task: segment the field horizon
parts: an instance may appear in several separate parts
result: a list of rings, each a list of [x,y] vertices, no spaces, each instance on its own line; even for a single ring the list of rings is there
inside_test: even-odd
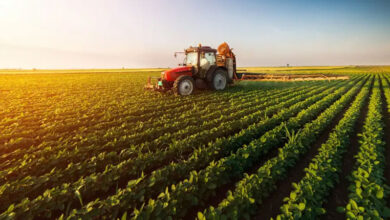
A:
[[[285,71],[286,73],[291,72],[302,71],[306,72],[311,71],[314,73],[317,71],[327,70],[326,71],[334,70],[337,72],[344,70],[347,71],[362,70],[373,71],[376,69],[386,71],[390,69],[390,65],[334,65],[336,66],[331,65],[327,66],[322,65],[314,66],[288,66],[290,67],[282,66],[238,66],[237,69],[238,72],[257,72],[264,71],[262,72],[275,73]],[[159,72],[167,70],[174,67],[168,67],[166,68],[90,68],[80,69],[76,68],[74,69],[46,69],[42,68],[24,69],[0,69],[0,74],[9,74],[16,73],[14,74],[43,73],[89,73],[87,72],[96,73],[104,72],[108,73],[113,72],[123,73],[128,72]]]

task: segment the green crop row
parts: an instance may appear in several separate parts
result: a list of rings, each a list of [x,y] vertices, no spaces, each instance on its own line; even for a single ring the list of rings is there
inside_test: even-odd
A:
[[[86,87],[77,88],[55,88],[47,94],[45,90],[34,88],[26,91],[34,95],[31,98],[29,94],[20,95],[16,89],[22,85],[15,85],[8,96],[12,97],[12,103],[3,110],[10,110],[0,114],[0,128],[2,132],[0,136],[0,152],[4,153],[29,147],[30,153],[44,142],[50,141],[50,145],[43,143],[42,147],[53,147],[57,141],[65,139],[71,141],[76,140],[71,136],[78,136],[82,132],[81,138],[90,132],[102,136],[101,132],[108,128],[115,126],[119,127],[124,123],[135,121],[140,123],[153,121],[168,109],[181,110],[190,110],[194,104],[206,104],[199,107],[206,107],[208,103],[217,104],[221,101],[229,101],[241,96],[258,92],[258,90],[237,86],[224,93],[204,93],[189,97],[175,97],[156,95],[152,95],[148,93],[140,94],[132,88],[120,88],[122,81],[118,89],[114,87],[118,86],[104,83],[104,85],[100,85],[104,90]],[[285,90],[283,86],[276,89],[266,85],[261,91]],[[183,112],[179,111],[171,111],[166,116],[173,118]],[[61,83],[60,87],[70,82],[66,81]],[[92,83],[100,84],[100,80]],[[44,100],[40,96],[48,96]],[[163,97],[164,105],[160,103]],[[286,89],[292,86],[285,86]]]
[[[32,176],[11,182],[9,181],[0,188],[1,200],[0,198],[1,210],[9,206],[5,206],[14,202],[20,201],[24,198],[30,195],[27,190],[30,188],[34,188],[34,194],[38,195],[48,188],[54,187],[63,183],[66,182],[76,181],[79,177],[89,175],[98,172],[103,172],[107,164],[114,165],[124,160],[129,159],[126,155],[134,157],[134,154],[123,152],[120,154],[116,154],[112,152],[104,152],[96,158],[93,157],[78,164],[74,164],[64,169],[57,169],[53,172],[49,172],[44,175],[36,177]],[[267,99],[273,99],[265,103],[266,99],[259,99],[263,101],[263,103],[257,106],[250,108],[245,108],[241,110],[241,106],[237,106],[237,112],[232,112],[225,117],[221,117],[216,120],[210,120],[197,127],[190,126],[183,129],[183,133],[187,134],[193,132],[197,133],[201,131],[207,131],[219,125],[221,121],[228,122],[233,119],[237,120],[247,115],[252,112],[255,112],[268,106],[273,105],[278,102],[282,102],[291,98],[298,94],[308,92],[311,90],[304,90],[296,92],[281,98],[269,96]],[[153,148],[158,149],[154,146],[162,145],[158,143],[166,143],[166,139],[162,137],[157,139],[150,144]],[[126,151],[135,150],[133,149],[126,149]],[[143,147],[147,145],[147,143],[143,143]],[[182,124],[186,125],[185,120]],[[136,150],[140,150],[138,148],[134,147]],[[160,147],[159,150],[164,149]]]
[[[134,128],[139,130],[145,126],[147,126],[151,123],[156,123],[156,121],[162,123],[170,118],[178,118],[182,113],[191,109],[195,110],[197,106],[190,103],[183,103],[183,105],[173,106],[166,105],[165,111],[157,111],[145,113],[137,113],[141,110],[138,107],[136,110],[137,112],[126,109],[121,111],[116,117],[106,118],[102,118],[103,113],[96,112],[90,116],[84,117],[78,117],[80,121],[72,124],[72,127],[67,127],[63,123],[63,121],[57,121],[55,125],[51,125],[50,127],[56,128],[56,135],[61,136],[61,141],[72,140],[73,138],[68,136],[68,134],[76,135],[75,131],[77,131],[77,135],[82,135],[86,138],[83,134],[97,134],[102,133],[101,137],[105,134],[102,129],[118,127],[123,129]],[[10,159],[14,160],[23,156],[23,153],[36,153],[51,145],[48,143],[56,143],[57,140],[51,142],[45,141],[38,144],[35,142],[33,146],[29,147],[25,146],[23,151],[17,151],[15,155],[14,150],[9,149],[12,148],[9,141],[1,148],[2,154],[0,158],[0,162],[7,161],[7,163],[13,163],[8,160]],[[235,99],[235,96],[253,96],[255,92],[253,91],[246,94],[236,93],[233,95],[225,97],[211,96],[207,99],[197,101],[196,103],[207,109],[209,105],[225,104]],[[19,136],[23,139],[23,135],[13,132],[8,135],[11,136]],[[40,138],[45,140],[45,134],[39,131]],[[170,114],[163,113],[170,109],[174,109],[177,111],[170,112]],[[19,146],[13,141],[13,148],[17,149]],[[265,91],[262,95],[270,95],[269,91]],[[64,131],[72,130],[69,132],[62,132],[58,130],[66,130]],[[2,137],[5,138],[7,132],[4,132]],[[70,115],[66,117],[74,117]],[[55,150],[59,150],[57,146]],[[285,90],[280,90],[280,92],[284,91]],[[258,94],[261,95],[262,91]],[[157,120],[155,118],[159,116]]]
[[[75,145],[64,142],[64,147],[56,147],[56,149],[48,148],[43,151],[39,151],[35,153],[24,155],[21,161],[17,161],[17,166],[10,167],[0,172],[2,182],[23,178],[27,175],[34,176],[38,176],[48,172],[55,167],[57,170],[71,162],[75,163],[79,161],[84,161],[100,153],[115,150],[118,154],[122,149],[127,149],[130,145],[138,151],[142,148],[136,145],[142,144],[155,138],[160,138],[151,142],[152,146],[157,149],[171,139],[179,139],[171,134],[177,131],[178,135],[185,133],[182,129],[193,131],[197,129],[189,129],[188,126],[196,124],[198,128],[202,121],[199,116],[176,121],[176,123],[168,123],[167,126],[161,127],[157,126],[137,133],[126,130],[122,131],[118,131],[109,129],[106,133],[116,134],[109,139],[97,141],[89,146]],[[240,113],[244,115],[257,111],[257,105],[250,108],[243,108],[241,112],[239,108],[233,106],[226,112],[221,112],[221,114],[226,113],[226,115],[219,116],[214,114],[215,111],[211,113],[205,114],[204,118],[209,120],[209,124],[219,124],[221,120],[237,120],[237,117],[240,117]],[[279,101],[279,99],[273,100],[274,96],[271,95],[270,97],[260,98],[259,102],[269,101],[259,106],[261,108]],[[96,138],[84,137],[87,139],[100,139],[100,137],[90,134]],[[214,118],[206,118],[211,114],[215,115]],[[97,143],[106,143],[96,148]],[[59,160],[57,154],[62,154]],[[159,137],[164,133],[166,137]],[[150,147],[144,151],[151,151]],[[53,161],[47,165],[48,160]],[[32,168],[35,172],[31,172]],[[59,142],[57,144],[61,146]]]
[[[330,134],[328,139],[319,149],[318,154],[314,157],[309,165],[305,170],[305,176],[297,183],[292,184],[294,188],[290,195],[290,196],[284,199],[285,204],[281,206],[281,212],[275,219],[316,219],[320,215],[326,213],[322,206],[325,198],[333,187],[338,178],[338,172],[340,169],[342,160],[342,156],[350,142],[350,138],[354,131],[355,125],[368,96],[372,80],[371,82],[365,85],[355,100],[346,112],[341,120]]]
[[[292,130],[297,129],[317,115],[333,101],[339,97],[346,91],[347,87],[343,87],[335,91],[324,92],[319,95],[311,97],[304,102],[300,104],[301,113],[294,117],[290,118],[286,124],[281,125],[266,133],[262,137],[239,149],[233,154],[216,162],[212,162],[207,168],[198,172],[195,171],[191,172],[190,177],[180,183],[170,186],[171,190],[167,190],[159,195],[157,200],[151,199],[139,210],[134,211],[135,218],[148,218],[153,219],[158,217],[163,218],[184,218],[190,210],[207,204],[209,199],[211,199],[217,188],[232,182],[234,179],[242,177],[243,173],[257,163],[261,157],[284,142],[284,127],[286,126]],[[312,104],[320,102],[320,108]],[[348,87],[350,88],[353,84]]]
[[[386,108],[389,114],[390,112],[390,91],[389,76],[387,75],[382,75],[382,80],[381,80],[384,94],[386,101],[387,105],[386,107],[388,108]]]
[[[82,176],[90,175],[97,172],[103,172],[107,164],[115,165],[125,160],[130,158],[125,155],[134,156],[133,154],[125,152],[118,154],[108,152],[98,155],[100,157],[88,159],[78,164],[74,164],[64,169],[57,169],[53,172],[49,172],[44,175],[38,177],[30,176],[29,177],[4,184],[0,189],[1,198],[0,199],[0,207],[3,211],[5,207],[9,207],[5,205],[20,201],[24,198],[33,196],[30,195],[39,195],[46,189],[60,185],[65,182],[70,182],[75,181]],[[263,103],[252,108],[245,108],[241,110],[241,106],[237,106],[237,112],[232,112],[227,116],[218,118],[218,120],[212,120],[205,122],[201,125],[196,127],[191,126],[183,129],[184,133],[207,131],[217,126],[221,123],[220,119],[226,119],[222,121],[228,122],[230,117],[238,119],[253,111],[255,112],[270,105],[287,100],[295,96],[311,90],[304,90],[279,98],[270,96],[267,99],[272,99],[265,103],[266,99],[258,99],[263,101]],[[159,138],[151,143],[151,146],[158,145],[162,145],[158,143],[164,143],[166,139]],[[34,188],[33,194],[26,191],[30,188]],[[126,149],[126,151],[130,151],[130,149]],[[148,143],[144,143],[145,146]],[[185,121],[182,123],[186,124]]]
[[[69,111],[65,109],[67,116],[60,114],[58,119],[54,121],[47,119],[37,128],[33,128],[30,124],[26,127],[19,124],[18,129],[34,134],[36,138],[44,139],[45,141],[38,144],[33,140],[24,138],[22,134],[19,134],[9,126],[1,126],[6,124],[0,122],[0,128],[3,128],[0,135],[0,139],[5,138],[8,128],[10,128],[9,136],[19,138],[12,139],[0,148],[0,151],[12,145],[18,150],[8,153],[2,152],[0,159],[0,169],[3,170],[11,166],[18,166],[24,162],[36,161],[37,158],[48,157],[54,155],[65,148],[69,150],[80,149],[90,145],[103,145],[119,137],[131,134],[135,134],[153,127],[164,128],[166,132],[176,127],[169,128],[165,125],[171,125],[176,119],[176,124],[181,122],[177,120],[189,115],[195,120],[200,118],[196,116],[207,114],[210,110],[222,105],[227,105],[233,107],[241,101],[249,105],[260,98],[279,93],[288,93],[288,90],[298,90],[295,88],[290,89],[275,89],[260,91],[254,91],[231,93],[225,95],[215,94],[211,94],[199,100],[195,96],[192,104],[188,98],[182,105],[178,101],[175,106],[168,105],[165,99],[163,105],[159,104],[162,110],[151,108],[155,111],[142,113],[145,109],[136,105],[129,106],[135,111],[130,111],[128,106],[124,107],[104,109],[100,108],[96,109],[92,112],[87,112],[83,115],[69,115]],[[107,110],[110,114],[117,115],[117,117],[103,118],[102,116]],[[46,132],[41,132],[41,128],[50,130]],[[18,122],[23,119],[12,118]],[[62,121],[63,118],[67,118],[67,122]],[[65,133],[59,130],[63,130],[70,131]],[[69,122],[71,127],[66,127]],[[149,120],[142,120],[143,117]],[[33,145],[28,148],[28,144]],[[189,112],[191,114],[182,114]],[[50,137],[46,136],[48,132]],[[154,138],[150,135],[150,139]]]
[[[57,146],[48,148],[52,142],[45,142],[39,145],[18,152],[21,156],[23,152],[30,153],[36,157],[43,156],[47,156],[56,152],[62,150],[66,147],[68,149],[73,149],[76,147],[83,147],[95,144],[100,144],[111,141],[121,135],[139,132],[151,127],[160,127],[160,123],[156,123],[156,117],[151,117],[147,113],[143,115],[132,115],[135,113],[130,113],[131,117],[139,118],[144,116],[148,117],[149,121],[139,121],[133,122],[132,118],[123,117],[116,119],[106,120],[98,125],[102,124],[102,127],[95,127],[89,124],[88,125],[88,129],[80,131],[72,137],[68,138],[63,134],[61,134],[61,140],[59,144],[57,139],[56,144]],[[230,100],[225,100],[227,97],[210,97],[207,99],[191,104],[184,105],[176,107],[174,112],[168,105],[164,111],[156,111],[160,120],[170,122],[169,119],[175,119],[188,116],[187,111],[192,110],[197,114],[192,114],[193,118],[198,118],[200,114],[208,113],[210,107],[215,108],[221,105],[225,105],[233,101],[238,101],[239,104],[242,99],[245,103],[247,98],[259,99],[257,98],[287,92],[293,89],[288,89],[282,92],[278,91],[268,92],[269,91],[259,92],[251,92],[248,94],[241,94],[243,97],[234,98]],[[10,154],[1,155],[1,160],[7,160],[7,163],[13,163],[8,160],[9,157],[18,158],[18,155],[13,152]],[[67,143],[67,145],[60,145],[61,141]],[[46,151],[46,154],[42,153],[42,150]],[[53,125],[54,127],[58,127],[57,125]],[[90,131],[91,127],[94,130]],[[231,107],[234,104],[230,104]],[[100,116],[94,115],[96,117]]]
[[[256,207],[262,204],[263,200],[276,190],[276,183],[283,180],[288,172],[294,172],[290,169],[295,166],[296,162],[304,155],[316,140],[321,133],[330,125],[335,118],[347,105],[358,92],[365,81],[364,79],[335,102],[313,121],[307,124],[298,132],[295,135],[291,134],[290,138],[283,148],[279,149],[278,155],[270,159],[252,175],[246,175],[241,181],[237,183],[234,192],[229,191],[227,196],[216,208],[210,207],[198,215],[198,219],[233,219],[242,218],[249,219],[251,215],[256,213]]]
[[[146,154],[145,157],[140,157],[137,161],[132,159],[121,163],[116,166],[109,166],[107,173],[106,171],[98,175],[94,175],[81,179],[73,185],[65,184],[58,188],[54,188],[45,192],[44,194],[36,199],[31,201],[27,199],[24,200],[19,204],[15,206],[15,210],[19,210],[21,213],[14,212],[26,216],[51,216],[51,213],[57,210],[65,210],[66,205],[70,204],[70,201],[78,200],[77,195],[84,195],[79,198],[85,198],[88,193],[95,195],[95,191],[104,191],[110,189],[109,185],[104,183],[115,183],[117,177],[123,177],[117,174],[134,175],[129,171],[139,172],[144,169],[140,166],[145,166],[145,161],[147,166],[149,164],[154,167],[157,161],[157,164],[163,155],[168,155],[169,151],[167,152],[159,152],[159,154]],[[176,147],[171,149],[178,152],[178,153],[183,151]],[[113,168],[121,172],[120,173],[109,171]],[[246,123],[255,120],[252,118],[247,118]],[[273,108],[278,111],[283,105]],[[242,123],[234,125],[237,127],[242,127]],[[304,99],[301,97],[297,97],[297,99]],[[55,203],[49,202],[51,201],[58,201]],[[26,211],[24,207],[29,207]],[[149,160],[154,157],[156,159]]]
[[[61,142],[72,142],[72,144],[63,146],[69,149],[75,145],[74,141],[79,141],[76,146],[81,147],[87,144],[89,145],[111,141],[109,140],[110,135],[115,134],[111,139],[117,138],[117,133],[121,134],[136,133],[152,127],[164,127],[165,124],[170,124],[174,121],[189,116],[183,112],[190,111],[196,112],[190,116],[197,119],[218,106],[223,106],[227,105],[231,107],[242,104],[244,102],[248,105],[255,105],[255,101],[262,97],[267,97],[291,93],[302,88],[289,88],[291,89],[272,90],[268,90],[260,92],[255,91],[251,91],[247,93],[233,93],[233,95],[220,96],[212,95],[206,99],[171,107],[165,104],[165,111],[157,111],[146,113],[129,112],[129,110],[122,111],[118,118],[111,118],[102,120],[95,120],[100,116],[95,114],[92,116],[95,121],[86,120],[89,124],[79,124],[80,126],[86,128],[81,131],[74,128],[72,129],[78,131],[75,136],[81,138],[67,137],[64,133],[56,131],[56,134],[61,136]],[[37,157],[50,155],[57,151],[62,150],[62,146],[58,144],[57,140],[52,142],[43,142],[36,146],[31,147],[22,151],[14,152],[7,154],[3,152],[0,158],[0,162],[6,161],[8,163],[2,163],[0,168],[4,168],[4,165],[17,164],[21,162],[15,160],[21,158],[27,153],[31,156]],[[48,148],[53,142],[60,146]],[[57,128],[62,125],[51,125]],[[98,139],[94,140],[95,135]],[[43,149],[46,153],[41,152]],[[135,110],[139,111],[139,108]],[[175,111],[169,111],[173,109]],[[127,114],[130,116],[125,116]]]
[[[159,192],[164,191],[164,188],[176,183],[182,179],[181,177],[187,175],[192,170],[197,170],[205,166],[213,160],[217,160],[223,156],[227,156],[230,152],[234,151],[246,142],[245,140],[249,140],[256,138],[256,134],[263,133],[265,130],[273,127],[280,123],[282,119],[287,119],[300,111],[298,104],[291,108],[286,112],[282,112],[270,119],[267,119],[262,123],[241,132],[237,135],[231,138],[219,142],[205,149],[201,149],[194,154],[195,155],[188,160],[178,164],[172,164],[154,172],[147,178],[134,185],[130,185],[124,190],[119,190],[116,195],[110,197],[103,201],[95,201],[88,204],[82,209],[71,215],[87,216],[92,215],[104,215],[111,216],[126,210],[131,210],[131,207],[139,206],[146,199],[157,196]],[[113,201],[122,201],[119,203],[113,203]]]
[[[340,207],[340,211],[345,211],[347,219],[384,219],[390,217],[390,209],[386,205],[385,198],[389,195],[388,186],[385,186],[384,181],[384,171],[385,159],[384,152],[385,144],[383,140],[384,132],[384,126],[382,112],[382,105],[380,83],[378,78],[374,84],[372,94],[369,103],[367,116],[363,128],[363,132],[360,137],[360,145],[358,153],[356,156],[356,167],[353,172],[350,179],[352,183],[349,187],[349,200],[346,207]],[[384,90],[389,92],[389,88],[387,82],[383,79],[382,79]]]
[[[132,198],[138,200],[140,199],[136,192],[145,188],[147,193],[143,193],[141,199],[152,197],[151,195],[157,196],[159,191],[163,191],[164,187],[177,183],[182,175],[189,173],[191,169],[193,170],[197,170],[207,165],[208,161],[219,159],[222,155],[226,156],[230,151],[227,149],[232,149],[233,151],[246,142],[242,142],[245,140],[256,138],[256,134],[262,134],[265,128],[269,127],[270,122],[274,126],[281,122],[279,119],[283,118],[287,119],[294,115],[287,112],[282,112],[270,120],[267,119],[263,124],[255,125],[257,126],[239,133],[236,137],[223,140],[221,143],[207,149],[195,154],[196,155],[189,160],[178,164],[172,164],[159,170],[155,173],[153,173],[149,179],[138,185],[137,190],[132,189],[132,191],[118,193],[117,196],[112,197],[115,199],[121,198],[121,200],[129,201],[133,204]],[[121,209],[127,206],[128,202],[120,203]]]

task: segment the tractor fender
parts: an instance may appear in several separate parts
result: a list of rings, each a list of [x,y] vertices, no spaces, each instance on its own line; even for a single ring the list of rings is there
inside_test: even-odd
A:
[[[221,69],[227,72],[228,71],[227,68],[226,68],[222,66],[212,65],[207,72],[206,76],[207,82],[211,82],[213,74],[213,73],[219,69]]]

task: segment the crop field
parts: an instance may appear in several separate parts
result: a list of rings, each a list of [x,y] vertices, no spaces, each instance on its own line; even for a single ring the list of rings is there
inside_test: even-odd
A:
[[[144,91],[143,87],[149,75],[158,76],[163,69],[117,70],[0,70],[0,219],[227,219],[385,219],[390,217],[390,66],[343,66],[334,67],[245,68],[248,72],[271,73],[313,73],[342,74],[350,76],[349,80],[290,82],[241,82],[223,91],[196,91],[194,95],[184,96]]]

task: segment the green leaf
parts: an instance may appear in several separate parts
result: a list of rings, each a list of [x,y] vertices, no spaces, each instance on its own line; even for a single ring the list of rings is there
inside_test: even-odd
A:
[[[200,220],[206,220],[206,219],[202,212],[198,212],[197,214],[197,218]]]
[[[297,193],[291,192],[290,194],[290,198],[293,200],[295,200],[297,195],[295,194]]]
[[[345,208],[340,206],[339,205],[336,209],[337,212],[341,213],[345,213]]]
[[[301,212],[302,211],[305,209],[305,203],[299,203],[298,208]]]
[[[350,202],[352,206],[352,207],[354,210],[358,210],[358,206],[356,202],[355,201],[351,199]]]
[[[127,220],[127,212],[126,212],[122,215],[121,220]]]
[[[362,194],[361,196],[362,192],[361,188],[356,188],[356,194],[361,198],[362,198]]]
[[[381,189],[376,193],[376,197],[379,199],[383,199],[384,195],[384,193],[382,189]]]
[[[11,205],[10,205],[7,211],[10,212],[12,212],[14,209],[14,204],[13,204]]]
[[[282,213],[283,211],[285,215],[289,215],[290,211],[289,213],[289,209],[287,205],[283,205],[281,209],[282,211]]]
[[[356,217],[352,212],[348,211],[346,214],[347,217],[352,219],[356,219]]]
[[[322,215],[326,213],[326,210],[323,208],[319,207],[315,209],[316,213],[317,213],[321,215]]]
[[[159,199],[164,197],[165,195],[165,193],[163,192],[161,192],[158,197]]]
[[[79,199],[81,206],[83,206],[83,203],[81,195],[78,189],[77,191],[76,189],[75,194],[78,199]]]

